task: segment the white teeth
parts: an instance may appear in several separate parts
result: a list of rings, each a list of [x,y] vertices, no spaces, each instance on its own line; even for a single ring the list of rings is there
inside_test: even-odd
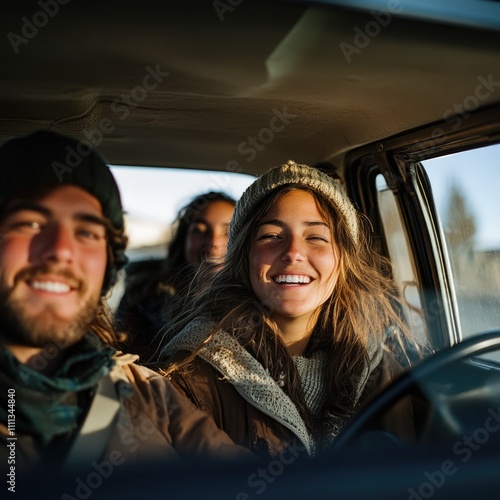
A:
[[[311,280],[310,277],[303,275],[279,275],[274,278],[275,283],[300,283],[305,284],[310,283]]]
[[[70,286],[66,284],[59,282],[43,281],[45,282],[38,281],[34,281],[30,283],[33,288],[49,292],[56,293],[66,293],[70,291]]]

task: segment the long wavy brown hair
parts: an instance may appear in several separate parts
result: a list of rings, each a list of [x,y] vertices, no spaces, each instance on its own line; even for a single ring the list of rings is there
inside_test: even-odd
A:
[[[294,402],[309,428],[315,434],[322,433],[326,414],[332,414],[345,418],[351,417],[356,409],[356,394],[369,358],[369,343],[383,344],[388,332],[395,336],[400,349],[404,349],[408,342],[415,343],[406,325],[396,287],[390,277],[390,262],[379,256],[370,248],[363,217],[358,215],[361,233],[357,243],[353,240],[345,220],[331,203],[313,190],[297,185],[287,185],[272,192],[259,204],[236,236],[235,242],[228,251],[223,269],[216,274],[208,288],[192,296],[183,306],[184,313],[180,314],[167,334],[170,339],[192,320],[201,317],[215,322],[215,327],[203,343],[181,362],[169,363],[160,357],[156,365],[168,377],[177,371],[187,369],[200,350],[218,330],[222,329],[231,334],[256,358],[275,380],[284,380],[283,389]],[[313,328],[312,335],[304,355],[309,356],[317,349],[327,350],[329,359],[326,374],[327,398],[319,414],[313,415],[305,404],[300,378],[294,363],[284,344],[279,328],[271,318],[272,311],[259,302],[251,287],[249,271],[249,253],[259,222],[281,195],[293,189],[304,189],[315,197],[320,212],[330,224],[333,239],[339,250],[339,276],[333,293],[320,308],[317,321]]]

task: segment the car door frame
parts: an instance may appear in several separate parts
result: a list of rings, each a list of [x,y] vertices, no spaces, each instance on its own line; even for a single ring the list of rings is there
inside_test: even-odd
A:
[[[382,174],[389,189],[393,192],[404,226],[416,272],[424,321],[428,337],[434,349],[439,350],[456,343],[462,339],[456,299],[449,260],[428,178],[422,165],[423,160],[500,142],[500,106],[493,106],[473,112],[465,119],[457,115],[416,130],[361,147],[346,155],[343,174],[348,192],[361,211],[369,218],[373,231],[373,241],[381,253],[389,257],[376,195],[375,181],[377,174]]]

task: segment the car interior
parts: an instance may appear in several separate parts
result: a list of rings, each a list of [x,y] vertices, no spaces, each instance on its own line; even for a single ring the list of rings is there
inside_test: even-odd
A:
[[[296,460],[261,476],[246,464],[182,464],[167,470],[151,462],[133,473],[125,467],[91,491],[92,497],[203,498],[385,498],[498,498],[500,427],[500,232],[498,228],[500,173],[500,3],[492,0],[352,0],[284,1],[230,0],[151,2],[42,0],[10,4],[1,17],[0,142],[42,128],[68,133],[99,148],[117,174],[137,169],[145,183],[128,187],[141,204],[149,197],[146,172],[162,172],[167,180],[174,171],[210,176],[212,184],[239,194],[252,179],[289,159],[325,170],[341,179],[351,199],[370,223],[372,248],[391,260],[395,281],[405,301],[405,320],[416,335],[427,339],[432,349],[424,359],[412,359],[412,368],[364,407],[340,437],[332,453],[309,461]],[[414,444],[401,443],[375,428],[385,411],[404,397],[413,397],[418,425]],[[151,258],[151,253],[139,243],[130,250],[131,259]],[[55,479],[46,475],[32,483],[52,491]],[[82,151],[68,152],[68,168],[77,168]],[[75,478],[57,478],[71,493],[75,497]],[[187,188],[188,177],[178,184]]]

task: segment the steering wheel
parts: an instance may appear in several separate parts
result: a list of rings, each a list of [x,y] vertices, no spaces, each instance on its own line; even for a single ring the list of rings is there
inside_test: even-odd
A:
[[[500,347],[500,329],[478,334],[459,343],[434,354],[395,380],[356,415],[335,441],[332,449],[334,453],[360,443],[369,435],[373,434],[370,443],[379,443],[390,440],[400,443],[396,437],[380,431],[373,431],[376,422],[382,414],[403,397],[410,396],[415,404],[416,399],[421,407],[425,405],[425,410],[416,424],[417,444],[434,444],[438,441],[445,439],[449,442],[461,438],[467,433],[477,429],[484,423],[492,409],[498,410],[500,406],[500,370],[487,369],[486,364],[468,362],[468,358],[493,351]],[[384,435],[384,440],[379,439]]]

